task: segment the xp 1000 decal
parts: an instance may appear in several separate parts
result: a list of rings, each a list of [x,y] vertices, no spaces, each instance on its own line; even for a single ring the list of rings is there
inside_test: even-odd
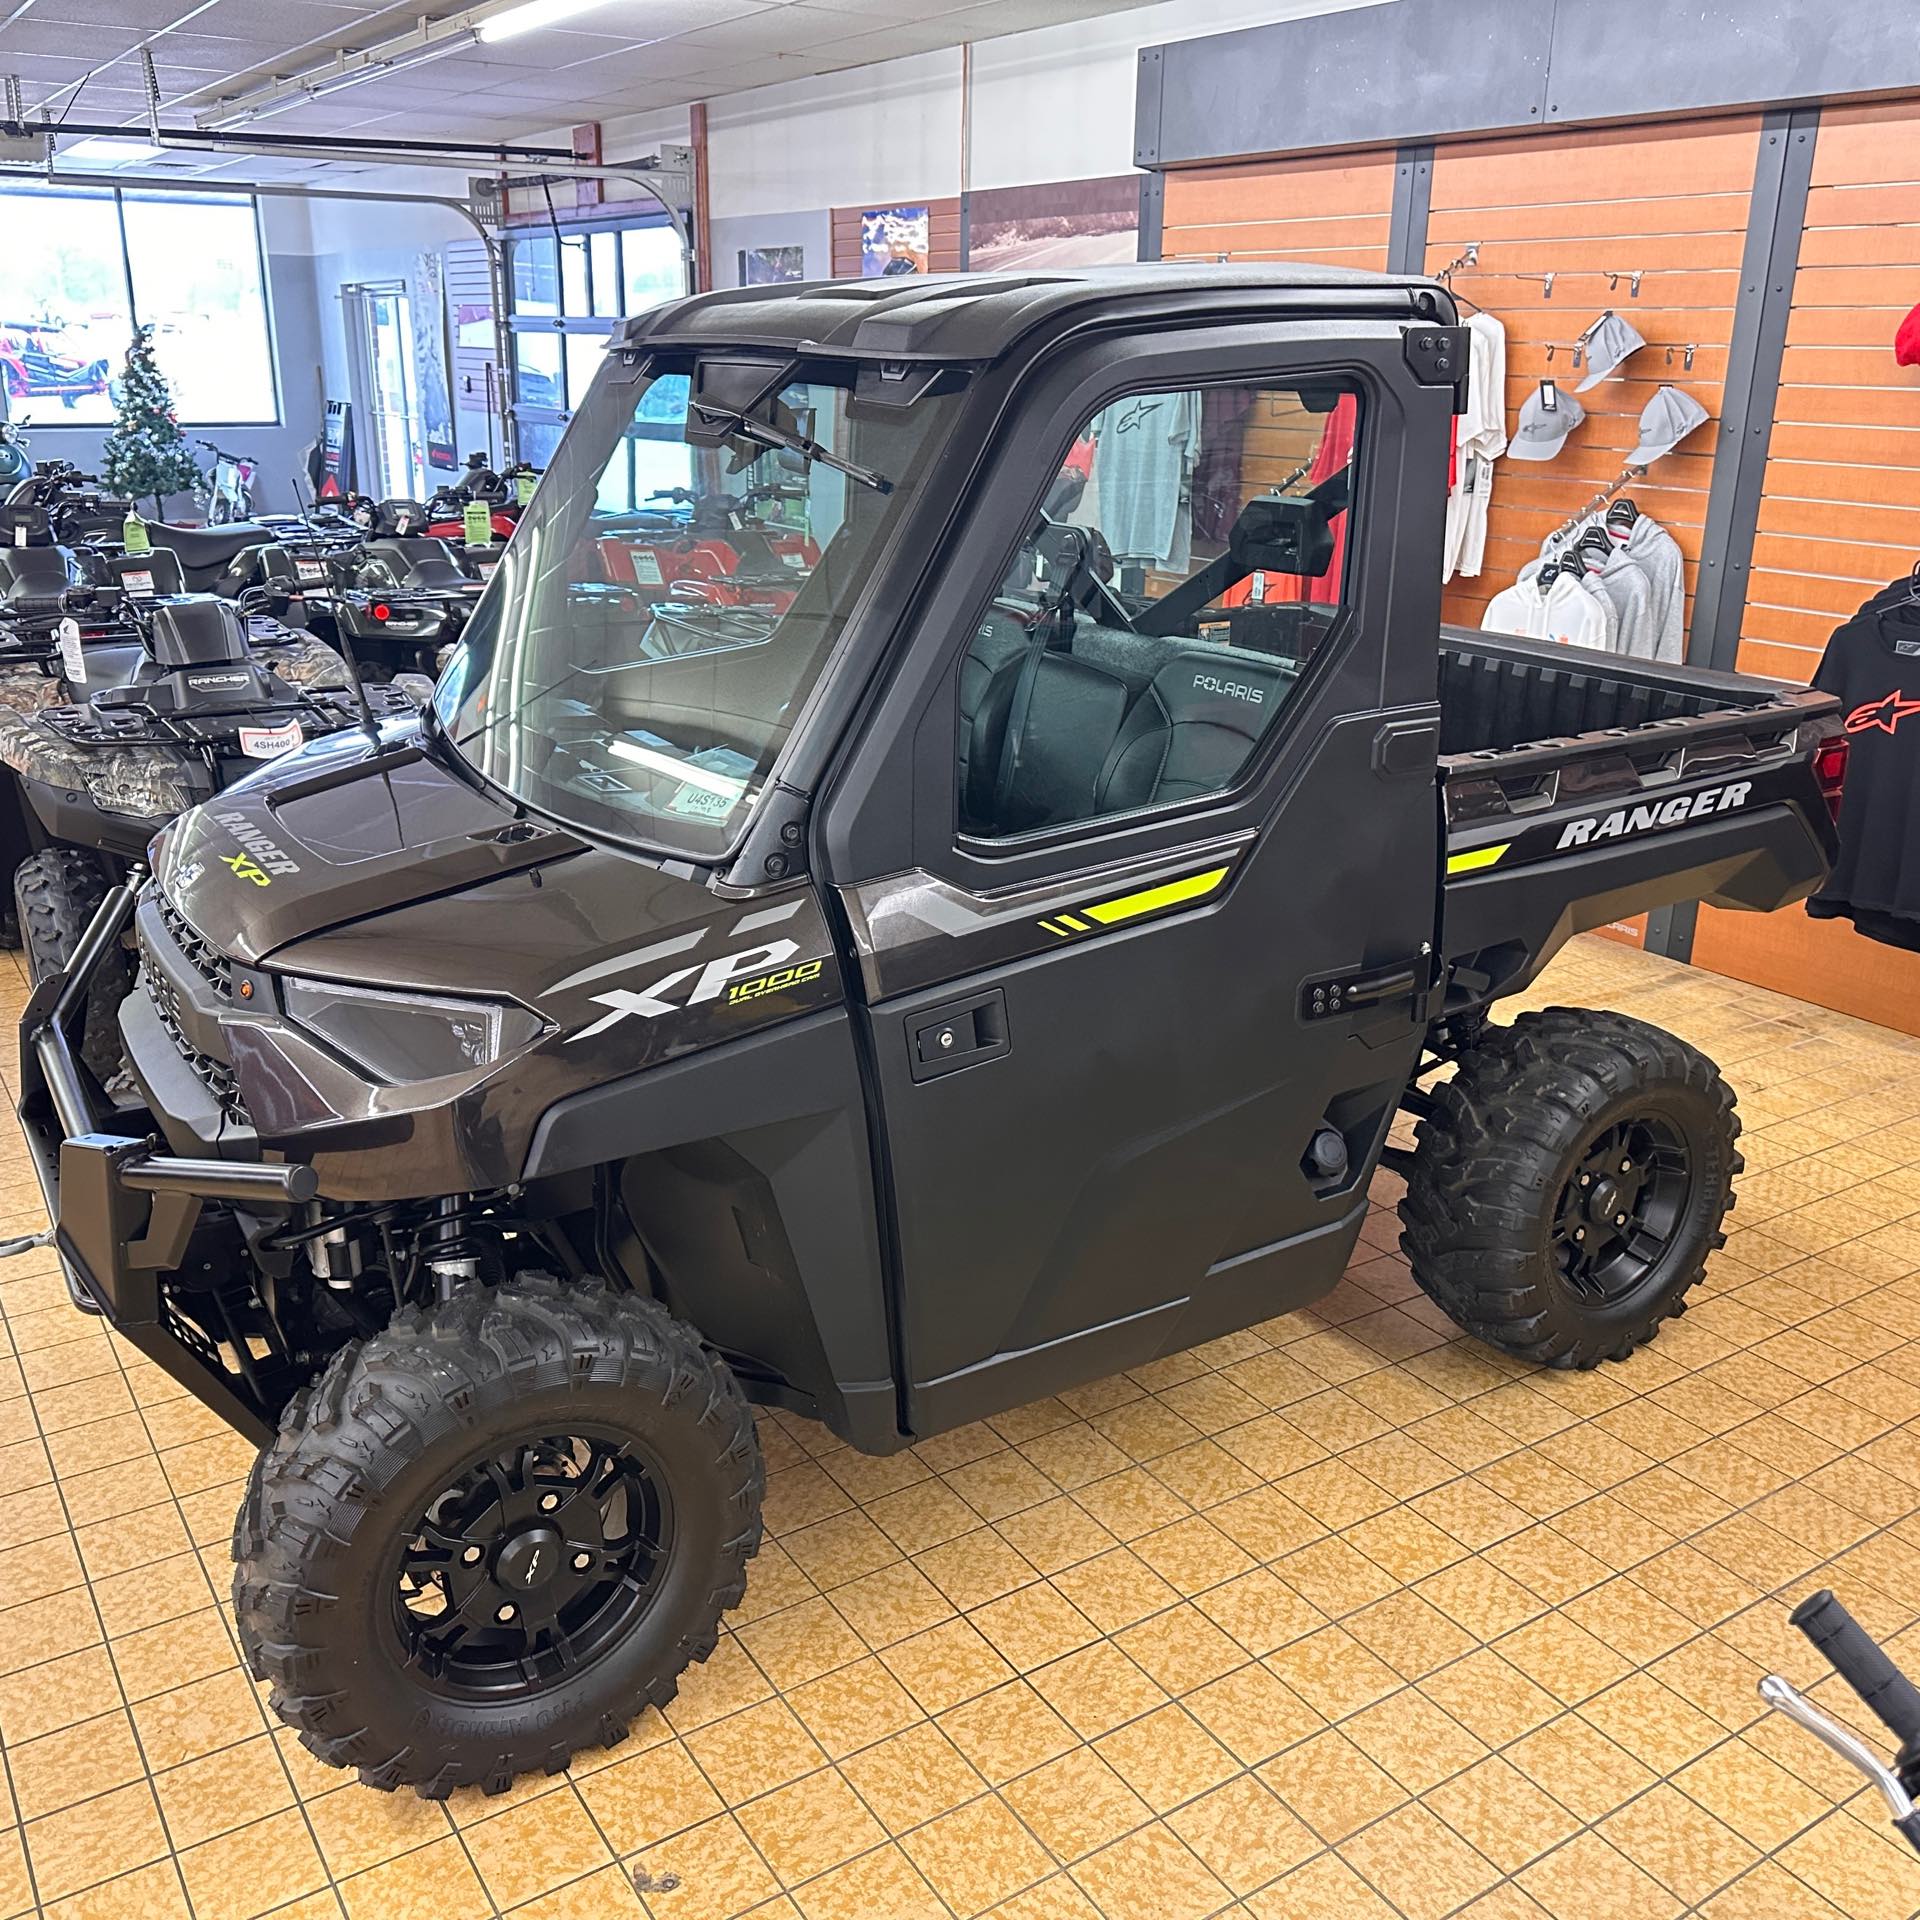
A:
[[[592,1039],[632,1018],[655,1020],[706,1006],[733,1007],[777,1003],[777,1011],[801,1012],[838,997],[838,983],[828,966],[827,933],[809,896],[745,913],[724,931],[712,925],[697,927],[563,977],[547,990],[549,997],[591,984],[590,1004],[606,1010],[570,1037],[570,1044]]]

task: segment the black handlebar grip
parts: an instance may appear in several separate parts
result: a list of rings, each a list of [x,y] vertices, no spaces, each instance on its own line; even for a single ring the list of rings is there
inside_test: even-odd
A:
[[[1800,1629],[1903,1747],[1920,1745],[1920,1693],[1830,1590],[1821,1590],[1799,1604],[1790,1615],[1791,1623]]]
[[[17,596],[6,602],[6,611],[17,617],[28,619],[58,618],[68,612],[70,604],[66,592],[52,595],[25,595]]]

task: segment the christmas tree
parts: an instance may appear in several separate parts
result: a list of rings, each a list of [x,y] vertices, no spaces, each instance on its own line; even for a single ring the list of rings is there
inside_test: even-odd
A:
[[[132,499],[152,498],[157,519],[163,517],[165,496],[194,488],[201,479],[175,415],[170,389],[152,351],[152,325],[142,325],[133,336],[122,371],[117,422],[102,446],[102,476],[113,492]]]

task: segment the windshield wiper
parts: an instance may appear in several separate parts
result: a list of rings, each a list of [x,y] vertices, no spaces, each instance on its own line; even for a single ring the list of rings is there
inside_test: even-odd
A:
[[[809,462],[816,461],[883,495],[893,491],[893,483],[885,474],[842,458],[813,438],[748,414],[695,402],[691,409],[710,427],[726,426],[731,434],[769,450],[782,450],[796,453]]]

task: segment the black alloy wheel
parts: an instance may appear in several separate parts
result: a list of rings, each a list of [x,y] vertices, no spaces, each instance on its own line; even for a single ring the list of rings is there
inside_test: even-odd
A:
[[[659,1303],[627,1291],[524,1272],[502,1287],[471,1286],[430,1309],[404,1308],[382,1332],[348,1345],[285,1408],[275,1444],[258,1460],[234,1530],[234,1599],[243,1650],[254,1677],[272,1682],[271,1704],[315,1756],[385,1790],[406,1786],[436,1799],[464,1786],[504,1793],[520,1774],[561,1772],[579,1750],[619,1743],[636,1713],[671,1703],[683,1671],[715,1650],[722,1616],[743,1598],[747,1562],[759,1546],[764,1469],[751,1410],[726,1363]]]
[[[1693,1181],[1685,1138],[1663,1119],[1650,1115],[1621,1121],[1603,1129],[1588,1149],[1576,1174],[1563,1189],[1553,1231],[1553,1252],[1568,1286],[1596,1303],[1620,1301],[1630,1295],[1661,1262],[1686,1214]]]
[[[487,1702],[533,1697],[584,1665],[632,1629],[659,1589],[673,1548],[673,1507],[662,1469],[634,1441],[608,1432],[544,1437],[485,1455],[431,1502],[401,1549],[393,1590],[393,1622],[402,1655],[429,1683],[450,1694]]]

